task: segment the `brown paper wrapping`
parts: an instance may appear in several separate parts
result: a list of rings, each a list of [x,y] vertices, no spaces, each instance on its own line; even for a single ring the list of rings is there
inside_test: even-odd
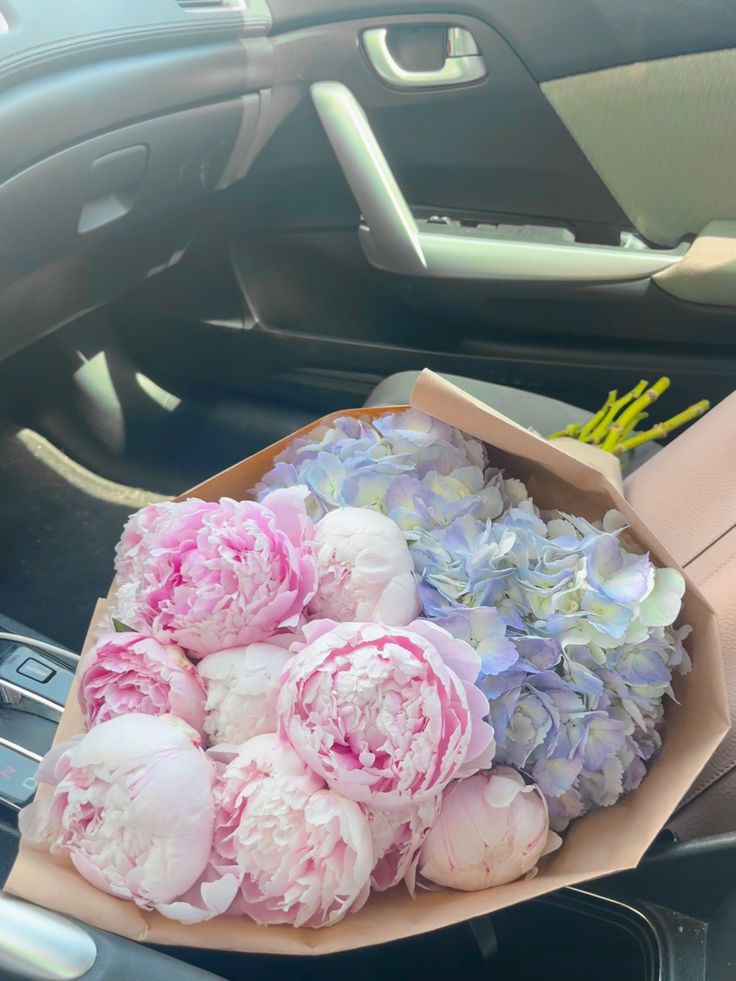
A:
[[[162,944],[278,954],[325,954],[386,942],[448,926],[567,886],[636,866],[729,728],[730,723],[715,614],[689,580],[682,619],[695,627],[688,645],[694,670],[674,684],[679,703],[667,703],[662,751],[638,790],[621,799],[614,807],[598,809],[569,826],[561,850],[543,859],[537,877],[474,893],[448,891],[422,892],[413,900],[401,885],[386,893],[373,895],[363,910],[334,926],[318,930],[279,926],[259,927],[243,917],[220,917],[205,923],[185,926],[100,892],[78,876],[66,856],[51,856],[45,849],[23,840],[6,888],[11,893],[128,938]],[[605,476],[589,464],[515,424],[431,372],[424,371],[413,390],[412,405],[489,443],[494,461],[526,481],[538,506],[559,507],[595,520],[613,506],[624,513],[638,542],[663,565],[677,565],[623,498],[615,470]],[[288,441],[284,439],[194,488],[188,495],[216,501],[221,496],[244,498]],[[59,727],[57,743],[84,731],[75,684]],[[108,617],[105,600],[98,601],[85,645],[86,652]],[[313,426],[346,414],[373,417],[389,411],[386,407],[331,414]]]

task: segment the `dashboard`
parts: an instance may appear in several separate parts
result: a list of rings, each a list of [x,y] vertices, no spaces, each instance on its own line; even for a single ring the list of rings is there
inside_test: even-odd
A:
[[[197,208],[204,197],[242,177],[256,151],[264,99],[273,77],[272,49],[266,35],[272,22],[264,0],[131,0],[115,3],[1,0],[0,11],[0,185],[0,359],[177,261],[192,237]]]

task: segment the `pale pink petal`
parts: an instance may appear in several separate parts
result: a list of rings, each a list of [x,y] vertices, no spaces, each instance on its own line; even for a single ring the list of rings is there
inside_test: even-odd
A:
[[[466,891],[480,890],[507,883],[528,875],[551,844],[549,837],[549,819],[545,799],[535,784],[526,784],[522,776],[508,767],[498,767],[452,784],[445,792],[441,810],[421,849],[417,871],[424,880],[439,885]]]
[[[274,734],[260,734],[247,742],[230,758],[215,787],[216,813],[213,864],[220,869],[236,868],[242,879],[230,913],[244,913],[260,924],[289,924],[316,928],[333,924],[360,907],[368,897],[374,852],[367,819],[358,805],[326,788],[324,782],[308,769],[296,752]]]
[[[414,574],[413,561],[403,534],[396,523],[382,514],[365,508],[343,507],[327,513],[317,524],[315,532],[315,552],[319,576],[319,587],[310,605],[310,611],[313,616],[341,621],[379,622],[399,627],[410,622],[418,615],[420,607]]]
[[[204,720],[205,688],[195,669],[178,646],[162,644],[150,637],[134,632],[122,632],[104,635],[86,654],[80,669],[79,699],[87,729],[117,716],[132,713],[155,715],[173,714],[179,716],[202,735]]]
[[[289,661],[281,678],[281,690],[278,702],[279,734],[289,740],[304,761],[336,791],[369,807],[398,810],[434,797],[459,773],[471,758],[489,750],[493,729],[482,720],[488,709],[485,697],[452,671],[444,658],[456,644],[462,647],[457,661],[467,666],[475,652],[440,627],[416,620],[419,630],[394,628],[372,623],[343,623],[306,632],[307,643]]]
[[[56,767],[44,769],[43,776],[54,786],[53,793],[37,799],[19,818],[25,836],[48,843],[52,852],[67,853],[79,872],[98,888],[122,898],[131,899],[144,910],[171,902],[195,885],[207,865],[212,845],[214,822],[213,787],[216,769],[186,734],[195,732],[148,715],[127,715],[102,723],[79,739],[55,749]]]
[[[273,492],[264,503],[223,498],[217,503],[193,499],[150,506],[131,516],[116,551],[117,586],[113,614],[134,629],[152,634],[160,643],[178,645],[196,660],[213,652],[263,641],[280,631],[297,628],[317,588],[317,570],[313,552],[314,527],[306,512],[304,500],[306,489],[297,487]]]

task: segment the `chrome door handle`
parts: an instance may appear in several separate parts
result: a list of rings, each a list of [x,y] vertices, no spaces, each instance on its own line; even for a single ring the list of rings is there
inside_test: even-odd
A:
[[[416,221],[377,140],[364,111],[349,89],[337,81],[323,81],[311,85],[311,96],[320,120],[363,216],[359,229],[360,241],[370,264],[389,272],[413,276],[457,279],[553,282],[613,282],[644,279],[682,260],[687,244],[672,250],[654,250],[645,246],[621,247],[576,243],[556,244],[543,241],[512,240],[467,229]]]
[[[485,77],[487,73],[486,65],[470,32],[463,28],[453,27],[448,29],[447,40],[447,56],[441,69],[426,71],[412,71],[402,68],[393,57],[388,45],[388,28],[373,28],[363,32],[362,41],[365,52],[372,66],[381,79],[393,87],[407,89],[452,86],[477,81]]]

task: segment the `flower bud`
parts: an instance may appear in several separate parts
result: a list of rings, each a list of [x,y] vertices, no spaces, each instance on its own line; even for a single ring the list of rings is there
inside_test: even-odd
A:
[[[526,783],[519,773],[507,767],[496,766],[490,770],[453,783],[445,792],[441,811],[422,847],[418,872],[423,878],[440,885],[466,891],[476,891],[511,882],[532,871],[541,856],[559,845],[559,837],[550,833],[546,802],[536,785]]]

